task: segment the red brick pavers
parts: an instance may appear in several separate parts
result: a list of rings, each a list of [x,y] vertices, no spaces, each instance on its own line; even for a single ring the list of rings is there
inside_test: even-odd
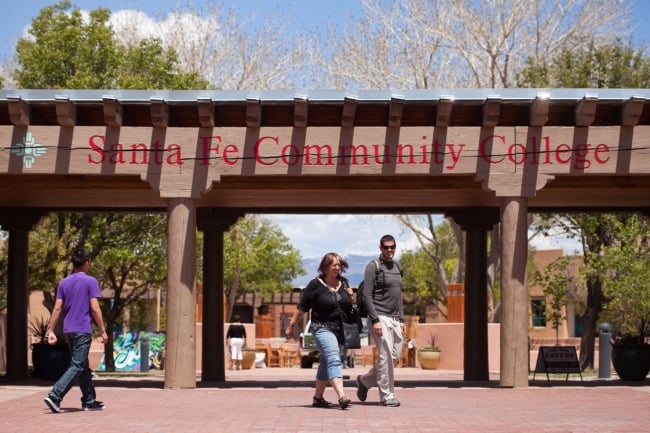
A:
[[[42,401],[50,386],[0,383],[0,432],[73,432],[96,433],[135,432],[338,432],[523,432],[650,432],[650,385],[628,386],[613,381],[602,386],[581,382],[542,384],[522,389],[504,389],[492,384],[468,386],[458,381],[423,381],[405,377],[395,395],[403,404],[397,408],[386,408],[378,406],[376,390],[371,389],[366,403],[357,402],[352,379],[361,369],[348,370],[351,379],[346,380],[346,391],[354,402],[348,410],[311,408],[310,377],[314,373],[307,370],[308,377],[298,369],[271,369],[266,376],[247,372],[229,373],[230,383],[212,386],[202,384],[195,389],[162,389],[162,382],[97,381],[98,398],[106,402],[107,409],[100,412],[84,412],[80,410],[79,393],[77,387],[71,390],[62,405],[67,413],[52,414]],[[334,401],[334,392],[329,388],[325,397]]]

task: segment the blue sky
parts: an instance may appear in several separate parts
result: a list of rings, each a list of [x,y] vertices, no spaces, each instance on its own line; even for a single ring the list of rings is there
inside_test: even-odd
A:
[[[317,258],[329,251],[337,251],[344,255],[373,255],[378,253],[378,240],[383,234],[392,233],[398,240],[398,258],[400,250],[414,248],[417,244],[413,236],[403,232],[395,218],[389,215],[377,216],[357,215],[275,215],[271,217],[289,238],[291,243],[299,249],[303,258]],[[324,29],[326,22],[341,26],[362,12],[359,0],[329,0],[325,1],[305,0],[236,0],[228,3],[236,6],[242,17],[259,18],[270,16],[283,21],[289,20],[292,26]],[[0,61],[13,53],[16,40],[23,35],[24,30],[43,7],[54,4],[55,0],[4,0],[11,2],[11,9],[6,7],[0,18]],[[104,6],[114,11],[122,9],[138,9],[153,17],[163,16],[168,12],[175,10],[179,0],[79,0],[72,2],[78,7],[89,10]],[[635,10],[633,44],[650,46],[650,27],[646,23],[650,17],[650,1],[637,0]],[[573,246],[557,241],[536,241],[537,248],[558,248],[563,244],[570,253]],[[201,0],[193,0],[198,6],[205,3]]]
[[[290,21],[292,26],[324,27],[325,22],[343,24],[354,16],[361,14],[361,6],[358,0],[254,0],[234,0],[223,4],[232,4],[244,16],[259,18],[271,16]],[[43,7],[54,4],[57,0],[5,0],[11,4],[10,12],[7,7],[0,16],[0,60],[13,52],[14,43],[22,34],[24,30]],[[127,9],[136,9],[141,10],[152,16],[157,17],[175,9],[178,4],[186,4],[185,0],[78,0],[72,2],[83,9],[91,10],[100,7],[106,7],[112,10]],[[636,0],[633,26],[634,28],[633,41],[634,45],[643,44],[650,47],[650,27],[646,24],[650,16],[650,0]],[[193,4],[202,5],[203,0],[193,0]]]
[[[262,18],[268,16],[277,17],[278,20],[290,20],[291,25],[300,26],[322,26],[327,21],[343,24],[347,20],[354,14],[360,14],[361,6],[358,0],[329,0],[325,1],[305,0],[236,0],[223,3],[227,5],[233,5],[240,13],[242,17]],[[6,8],[0,16],[0,60],[12,52],[16,41],[22,34],[24,30],[43,7],[55,4],[57,0],[4,0],[11,3],[11,11],[7,12]],[[89,10],[104,7],[114,11],[122,9],[134,9],[143,11],[153,17],[159,17],[175,10],[178,4],[187,4],[185,0],[73,0],[73,4],[82,9]],[[195,4],[200,6],[206,2],[202,0],[191,0]]]

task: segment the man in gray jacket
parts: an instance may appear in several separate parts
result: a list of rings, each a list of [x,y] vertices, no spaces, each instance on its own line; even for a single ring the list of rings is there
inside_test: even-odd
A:
[[[363,288],[369,324],[369,333],[379,351],[375,365],[365,374],[357,376],[357,396],[360,401],[366,401],[369,387],[377,386],[379,391],[380,405],[388,407],[397,407],[401,403],[394,397],[394,367],[401,355],[404,341],[403,337],[405,330],[402,294],[402,272],[397,263],[393,259],[395,254],[396,244],[394,237],[390,235],[384,235],[380,240],[379,246],[381,253],[379,259],[369,262],[365,268]]]

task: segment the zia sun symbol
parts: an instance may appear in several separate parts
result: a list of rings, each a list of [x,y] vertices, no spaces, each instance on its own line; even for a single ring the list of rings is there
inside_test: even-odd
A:
[[[26,168],[32,168],[33,164],[35,163],[36,157],[43,155],[47,149],[43,146],[36,143],[32,133],[27,131],[22,143],[17,143],[11,147],[11,153],[23,158],[23,163]]]

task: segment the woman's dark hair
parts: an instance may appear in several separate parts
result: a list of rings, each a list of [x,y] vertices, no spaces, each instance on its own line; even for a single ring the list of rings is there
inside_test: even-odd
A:
[[[320,263],[318,268],[318,272],[320,276],[324,276],[329,266],[336,261],[340,262],[341,268],[341,273],[345,272],[348,268],[348,264],[346,260],[338,254],[333,252],[328,252],[330,253],[325,254]]]

